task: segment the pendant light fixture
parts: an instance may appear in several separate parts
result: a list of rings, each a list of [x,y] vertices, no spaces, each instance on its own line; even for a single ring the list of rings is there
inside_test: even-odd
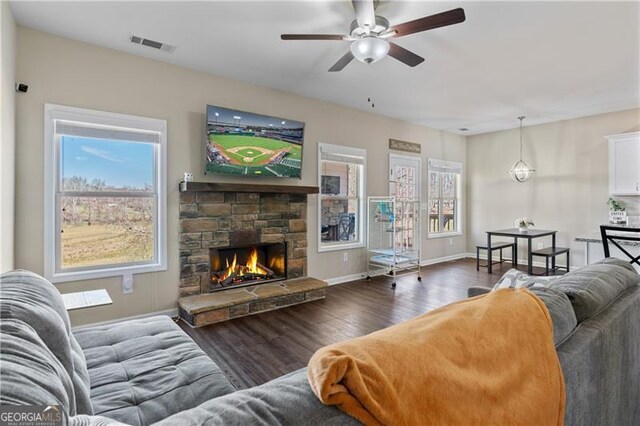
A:
[[[522,160],[522,122],[525,117],[523,116],[517,117],[520,121],[520,157],[519,161],[514,164],[509,171],[509,173],[515,182],[523,183],[527,181],[533,177],[535,173],[535,169]]]

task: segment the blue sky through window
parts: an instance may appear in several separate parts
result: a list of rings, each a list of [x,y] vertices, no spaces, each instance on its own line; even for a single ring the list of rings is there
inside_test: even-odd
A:
[[[154,144],[134,142],[117,141],[102,139],[62,136],[61,143],[62,177],[69,178],[75,176],[84,177],[90,182],[94,179],[99,179],[105,182],[107,186],[113,188],[131,187],[142,190],[146,185],[153,185]]]

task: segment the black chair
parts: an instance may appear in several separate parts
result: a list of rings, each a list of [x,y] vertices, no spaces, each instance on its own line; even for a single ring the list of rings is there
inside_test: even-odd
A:
[[[533,274],[536,275],[540,275],[549,276],[552,272],[554,275],[556,271],[561,270],[568,272],[570,271],[570,248],[560,247],[556,246],[555,248],[549,247],[533,251],[531,252],[532,256],[539,256],[545,258],[545,274]],[[566,266],[559,266],[555,264],[555,258],[563,254],[567,255],[566,256]],[[552,260],[552,265],[550,268],[549,261]]]
[[[640,244],[640,228],[636,227],[632,227],[609,225],[603,225],[600,227],[605,257],[611,257],[611,254],[609,244],[611,243],[616,247],[630,259],[630,264],[635,264],[640,266],[640,255],[637,256],[628,252],[620,243],[621,241],[632,242],[636,242]]]
[[[503,242],[505,243],[497,242],[498,243],[492,244],[492,248],[491,252],[495,251],[499,251],[500,255],[500,260],[494,262],[492,258],[492,253],[488,253],[487,256],[488,262],[484,265],[480,264],[480,250],[487,250],[487,246],[480,245],[476,246],[476,269],[478,272],[480,267],[487,267],[490,260],[493,264],[500,264],[504,262],[503,257],[503,250],[506,248],[511,248],[512,254],[512,264],[515,268],[516,251],[515,253],[515,243]]]

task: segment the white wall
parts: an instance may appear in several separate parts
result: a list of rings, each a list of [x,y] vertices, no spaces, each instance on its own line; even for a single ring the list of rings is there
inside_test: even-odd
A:
[[[14,268],[14,211],[15,189],[15,148],[16,144],[15,131],[15,108],[16,94],[14,89],[16,69],[16,54],[17,32],[16,26],[9,3],[3,0],[0,4],[0,123],[0,273]]]
[[[519,217],[529,217],[535,222],[536,228],[558,230],[558,245],[572,248],[571,259],[573,265],[583,265],[585,252],[584,244],[575,242],[575,237],[599,232],[599,225],[608,222],[608,143],[603,136],[640,130],[640,110],[636,109],[528,127],[523,129],[524,161],[532,162],[537,171],[534,180],[526,183],[516,183],[509,178],[508,171],[519,156],[519,130],[515,129],[467,137],[467,150],[468,190],[467,207],[468,237],[468,252],[475,252],[475,245],[486,241],[485,230],[513,227],[513,220]],[[640,197],[619,197],[631,214],[640,215]]]
[[[253,182],[245,179],[203,175],[203,149],[206,103],[299,120],[305,122],[303,181],[263,180],[271,183],[317,185],[317,144],[322,142],[365,148],[368,153],[367,189],[371,195],[387,195],[388,139],[393,138],[421,143],[423,148],[423,183],[426,173],[426,159],[430,157],[463,162],[466,157],[466,141],[463,137],[339,106],[127,54],[19,27],[18,34],[18,78],[30,85],[29,93],[17,99],[17,139],[16,266],[43,273],[43,157],[43,106],[46,102],[164,119],[168,120],[168,268],[167,272],[143,274],[134,277],[134,294],[123,296],[119,278],[114,278],[59,284],[61,292],[107,288],[115,305],[71,313],[74,324],[100,321],[174,308],[178,294],[179,273],[178,258],[178,185],[184,171],[193,171],[195,180]],[[365,250],[351,250],[348,263],[342,261],[342,252],[317,253],[317,196],[310,196],[308,206],[309,256],[308,275],[326,279],[356,274],[366,270]],[[450,239],[430,240],[425,242],[424,259],[432,259],[466,252],[466,238],[461,236]],[[428,186],[422,183],[423,194]]]

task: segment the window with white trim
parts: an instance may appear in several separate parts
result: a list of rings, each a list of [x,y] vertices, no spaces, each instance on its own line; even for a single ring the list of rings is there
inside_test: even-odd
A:
[[[320,188],[318,207],[319,226],[318,251],[342,250],[364,246],[364,212],[366,168],[366,150],[338,145],[324,144],[319,144],[318,157],[318,181]]]
[[[429,215],[428,236],[434,236],[461,233],[461,208],[460,197],[461,191],[462,163],[448,161],[429,159],[428,164],[428,213]]]
[[[46,104],[45,113],[45,276],[53,282],[59,282],[166,270],[166,121],[141,117]]]

